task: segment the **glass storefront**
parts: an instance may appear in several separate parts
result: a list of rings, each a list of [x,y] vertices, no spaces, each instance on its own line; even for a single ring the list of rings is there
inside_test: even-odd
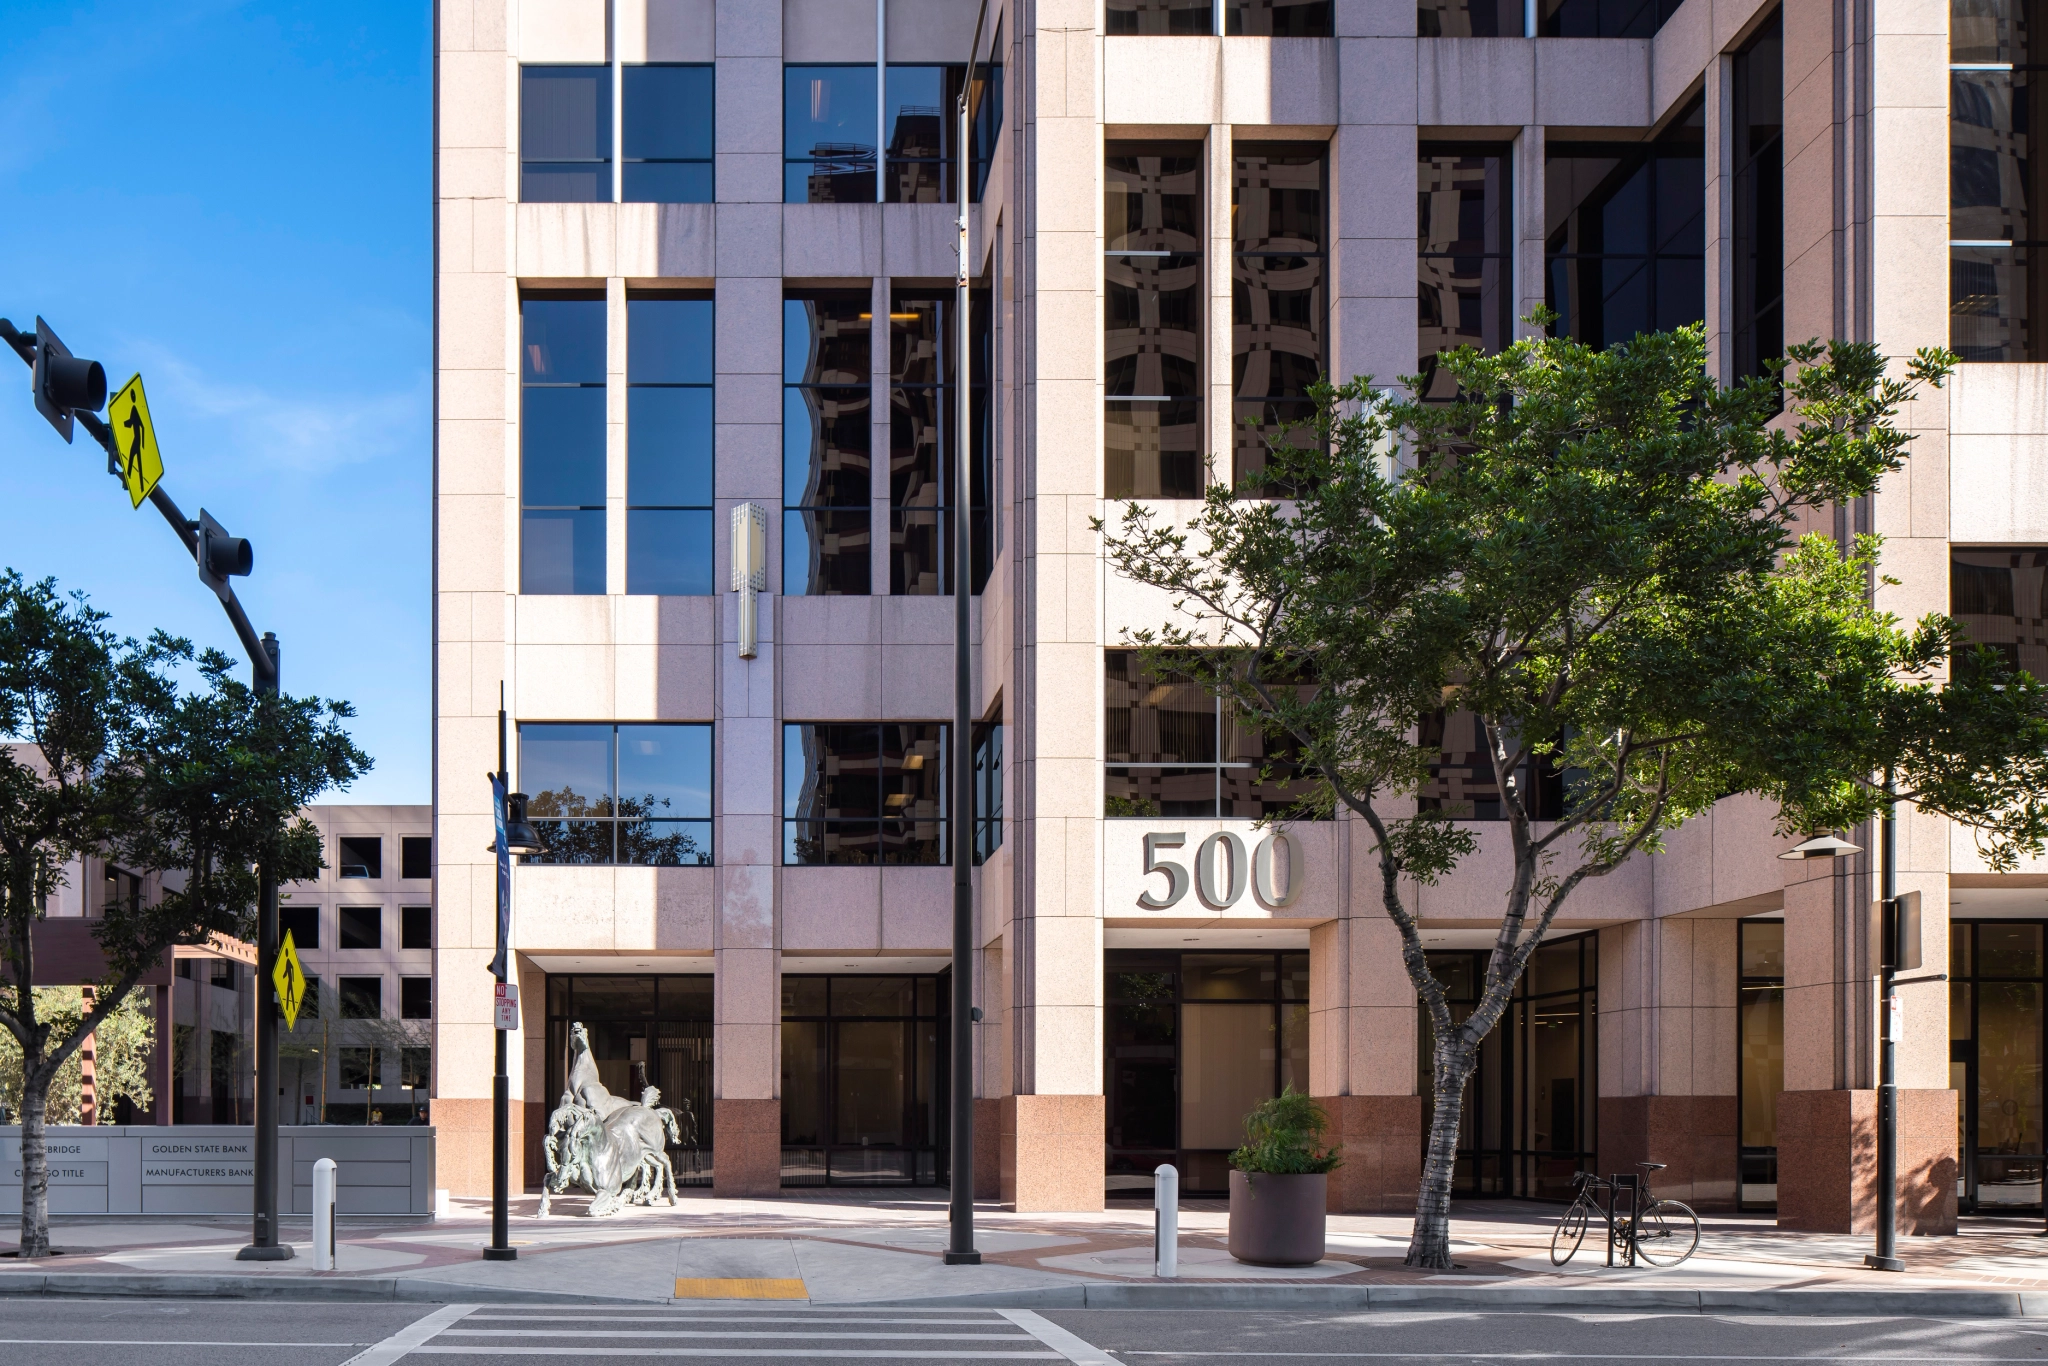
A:
[[[1151,1192],[1153,1170],[1163,1162],[1179,1169],[1183,1193],[1218,1193],[1228,1190],[1227,1154],[1243,1143],[1242,1121],[1250,1108],[1289,1087],[1308,1092],[1308,957],[1307,953],[1109,951],[1105,954],[1107,1013],[1105,1066],[1109,1192]]]
[[[1737,924],[1740,971],[1738,1014],[1739,1081],[1738,1098],[1740,1209],[1775,1209],[1777,1197],[1776,1109],[1783,1086],[1784,1056],[1784,925],[1782,920],[1753,920]]]
[[[1573,1173],[1594,1169],[1597,1095],[1597,935],[1585,934],[1542,944],[1533,955],[1501,1023],[1481,1045],[1479,1066],[1467,1084],[1452,1192],[1462,1196],[1507,1195],[1544,1199],[1568,1199]],[[1444,985],[1455,1020],[1466,1019],[1479,1001],[1490,950],[1448,950],[1427,954],[1432,973]],[[1418,1002],[1418,1073],[1426,1123],[1434,1104],[1431,1030]]]
[[[650,1084],[661,1090],[660,1102],[677,1117],[682,1142],[668,1151],[679,1185],[710,1185],[712,1150],[712,975],[706,974],[643,976],[576,974],[550,976],[547,981],[547,1104],[551,1110],[563,1092],[569,1055],[569,1027],[577,1021],[584,1025],[601,1081],[609,1092],[637,1101]],[[538,1160],[538,1135],[529,1135],[529,1167]]]
[[[1959,1097],[1958,1197],[1962,1211],[1983,1213],[2042,1209],[2044,1038],[2044,924],[2036,921],[1978,921],[1952,924],[1950,961],[1951,1083]]]
[[[782,1185],[787,1186],[856,1185],[933,1185],[946,1179],[946,1013],[951,976],[783,975],[781,1056]]]

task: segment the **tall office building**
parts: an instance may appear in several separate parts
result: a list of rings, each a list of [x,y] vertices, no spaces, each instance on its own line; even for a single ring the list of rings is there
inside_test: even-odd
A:
[[[2047,672],[2048,492],[2033,203],[2033,0],[1408,0],[1004,0],[989,7],[994,67],[974,83],[971,373],[955,366],[953,109],[976,21],[975,0],[443,0],[436,9],[436,1118],[445,1187],[489,1187],[492,893],[489,792],[501,684],[512,720],[511,769],[547,848],[514,870],[514,946],[523,1006],[512,1085],[527,1181],[578,1021],[612,1090],[657,1086],[687,1119],[679,1171],[722,1192],[947,1180],[950,823],[975,821],[977,1185],[1024,1210],[1095,1209],[1172,1161],[1189,1191],[1217,1190],[1245,1108],[1288,1085],[1324,1099],[1348,1155],[1331,1188],[1343,1210],[1405,1209],[1419,1179],[1427,1086],[1415,999],[1372,885],[1369,834],[1352,819],[1257,825],[1294,795],[1255,734],[1201,693],[1147,679],[1120,643],[1165,607],[1111,575],[1089,521],[1133,497],[1179,517],[1209,482],[1243,475],[1319,374],[1416,375],[1432,395],[1441,347],[1510,343],[1538,304],[1591,344],[1703,320],[1717,376],[1733,381],[1808,336],[1955,348],[1962,372],[1912,406],[1909,466],[1822,531],[1888,537],[1880,604],[1904,618],[1953,607],[1980,636]],[[1484,1056],[1461,1141],[1459,1192],[1554,1198],[1576,1171],[1663,1160],[1659,1189],[1708,1208],[1775,1206],[1786,1223],[1843,1230],[1871,1219],[1876,1014],[1868,859],[1787,864],[1763,804],[1732,799],[1570,901]],[[1899,867],[1925,908],[1925,969],[1902,987],[1906,1227],[2041,1199],[2045,870],[1991,875],[1965,833],[1908,816]],[[1468,994],[1502,896],[1487,857],[1418,898],[1436,970]],[[1503,834],[1470,716],[1449,714],[1434,800],[1462,803],[1486,844]],[[974,729],[953,733],[950,536],[973,537]],[[756,653],[741,655],[730,529],[742,503],[765,519],[769,552]],[[952,765],[974,766],[975,811],[950,807]],[[1179,899],[1162,860],[1210,871]],[[1258,876],[1218,875],[1231,850]]]

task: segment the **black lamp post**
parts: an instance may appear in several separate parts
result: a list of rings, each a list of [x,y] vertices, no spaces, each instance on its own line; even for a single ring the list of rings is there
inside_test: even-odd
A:
[[[526,794],[510,792],[507,762],[507,720],[501,682],[501,704],[498,714],[498,769],[490,777],[493,795],[494,839],[490,849],[496,856],[496,950],[491,966],[495,982],[501,985],[509,981],[510,875],[512,856],[539,853],[541,844],[525,816]],[[509,1242],[508,1219],[509,1183],[509,1080],[507,1072],[507,1023],[494,1017],[492,1238],[481,1254],[484,1260],[515,1260],[518,1252]]]

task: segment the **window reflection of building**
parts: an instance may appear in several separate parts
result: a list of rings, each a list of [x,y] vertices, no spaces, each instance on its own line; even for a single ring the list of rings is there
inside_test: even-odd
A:
[[[944,1004],[950,996],[949,976],[784,975],[782,979],[782,1186],[857,1185],[931,1185],[945,1181],[946,1132]]]
[[[1478,1068],[1468,1082],[1453,1183],[1456,1196],[1503,1195],[1562,1200],[1569,1197],[1573,1173],[1593,1170],[1596,1143],[1597,1053],[1596,987],[1597,935],[1586,934],[1544,943],[1533,955],[1502,1021],[1482,1045]],[[1480,998],[1489,949],[1429,951],[1430,970],[1444,986],[1455,1023],[1468,1017]],[[1418,1081],[1426,1124],[1434,1103],[1432,1029],[1418,1001]]]
[[[1510,151],[1506,146],[1422,143],[1418,152],[1418,370],[1424,381],[1422,396],[1431,400],[1455,397],[1455,384],[1437,374],[1439,353],[1466,344],[1492,354],[1504,348],[1512,338]]]
[[[1314,433],[1288,425],[1304,423],[1315,415],[1309,389],[1327,373],[1327,315],[1326,144],[1243,144],[1233,146],[1232,227],[1233,232],[1232,419],[1234,481],[1264,466],[1269,443],[1282,440],[1305,447]]]
[[[1738,924],[1738,951],[1740,966],[1738,1018],[1739,1077],[1738,1094],[1740,1208],[1775,1208],[1777,1196],[1777,1102],[1784,1083],[1784,921],[1753,919]]]
[[[2044,134],[2045,103],[2033,88],[2041,83],[2045,67],[2035,62],[2034,5],[1956,3],[1950,26],[1950,219],[1951,346],[1965,362],[2041,361],[2044,273],[2036,260],[2048,238],[2043,222],[2039,168],[2030,164]]]
[[[1951,550],[1951,615],[1961,622],[1972,645],[1995,651],[2012,666],[2026,671],[2038,679],[2048,679],[2048,547],[1972,547]]]
[[[2041,1208],[2043,1157],[2043,1062],[2048,1053],[2044,1040],[2044,925],[2038,921],[1960,921],[1951,925],[1950,978],[1951,1084],[1959,1093],[1959,1204],[1964,1210],[1984,1212]]]
[[[1201,144],[1111,144],[1106,148],[1104,180],[1105,497],[1199,499],[1205,486],[1201,421],[1203,381]]]
[[[1227,1190],[1227,1153],[1244,1143],[1243,1118],[1255,1105],[1287,1088],[1308,1092],[1308,957],[1307,953],[1108,951],[1105,955],[1108,1009],[1105,1063],[1109,1192],[1151,1192],[1153,1170],[1163,1162],[1178,1167],[1184,1194]]]
[[[712,974],[708,972],[651,976],[573,974],[548,976],[546,994],[548,1054],[546,1094],[550,1107],[563,1092],[569,1060],[569,1026],[583,1023],[601,1082],[612,1094],[636,1101],[650,1084],[661,1090],[660,1103],[676,1114],[683,1142],[669,1151],[679,1185],[710,1185],[712,1152]],[[527,1129],[527,1180],[535,1183],[544,1171],[539,1127],[530,1123]]]

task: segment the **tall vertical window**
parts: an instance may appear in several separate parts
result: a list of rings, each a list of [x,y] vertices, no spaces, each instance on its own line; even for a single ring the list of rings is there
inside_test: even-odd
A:
[[[521,200],[529,202],[608,202],[612,200],[612,94],[610,66],[527,66],[520,69],[520,116]]]
[[[553,294],[522,299],[521,393],[521,592],[532,594],[601,594],[605,592],[606,402],[606,303],[602,294]]]
[[[2037,679],[2048,680],[2048,547],[1954,547],[1951,552],[1951,615],[1962,625],[1972,645],[2001,654],[2013,669],[2026,671]]]
[[[934,722],[786,723],[783,736],[784,864],[933,865],[949,863],[947,835],[949,726]]]
[[[707,724],[520,723],[519,728],[519,778],[529,793],[529,817],[545,849],[527,860],[537,864],[708,866],[711,861],[711,727]]]
[[[871,592],[871,314],[869,296],[865,291],[798,291],[785,298],[783,322],[784,374],[784,530],[783,593],[793,595],[859,595]]]
[[[1524,36],[1525,10],[1523,0],[1418,0],[1417,33],[1419,37],[1487,37]]]
[[[1544,37],[1646,38],[1654,36],[1679,8],[1681,0],[1537,0],[1537,33]]]
[[[1234,149],[1233,222],[1233,313],[1234,477],[1240,479],[1263,466],[1269,442],[1280,439],[1284,427],[1310,419],[1315,406],[1308,392],[1327,369],[1326,144],[1242,144]]]
[[[891,295],[890,592],[895,595],[932,595],[952,592],[952,519],[959,510],[956,490],[957,364],[956,297],[952,291],[905,291]],[[974,331],[970,479],[972,591],[980,592],[989,571],[987,352],[991,318],[987,291],[977,291],[971,311]]]
[[[1629,340],[1639,334],[1698,322],[1704,315],[1704,203],[1703,106],[1697,99],[1668,131],[1649,144],[1551,143],[1546,148],[1546,303],[1559,314],[1554,330],[1597,348]]]
[[[1201,454],[1202,332],[1201,144],[1109,144],[1105,170],[1105,351],[1106,357],[1105,496],[1115,498],[1200,498],[1205,483]]]
[[[1732,373],[1737,379],[1767,374],[1765,362],[1783,354],[1783,43],[1782,10],[1774,13],[1734,58],[1734,199]]]
[[[1212,0],[1106,0],[1105,11],[1106,35],[1208,35],[1214,32],[1214,8]]]
[[[1003,843],[1003,775],[1004,727],[999,719],[978,724],[975,728],[972,760],[975,809],[974,847],[976,864],[983,862]]]
[[[876,201],[877,117],[876,67],[871,65],[793,65],[784,67],[784,129],[785,203],[871,203]]]
[[[2040,1211],[2048,1150],[2044,1150],[2044,1064],[2047,1060],[2048,980],[2044,980],[2044,926],[2039,920],[1952,921],[1949,958],[1951,1087],[1958,1092],[1958,1205],[1970,1213]]]
[[[2044,273],[2032,257],[2048,245],[2048,216],[2044,216],[2039,169],[2031,164],[2033,150],[2047,133],[2048,108],[2031,87],[2043,81],[2044,64],[2034,62],[2036,7],[2025,0],[1954,0],[1951,22],[1951,348],[1966,362],[2038,361],[2048,355],[2040,334],[2048,303],[2042,299]]]
[[[1740,966],[1738,1033],[1739,1037],[1739,1206],[1774,1207],[1777,1197],[1777,1099],[1784,1086],[1784,921],[1780,920],[1743,920],[1737,925]]]
[[[713,593],[713,301],[703,296],[651,295],[628,300],[627,592],[635,594],[702,595]]]
[[[947,1179],[945,1004],[951,981],[944,975],[910,977],[797,975],[782,975],[781,1076],[781,1184],[790,1187],[841,1185],[930,1185]]]
[[[957,203],[956,105],[966,66],[956,65],[891,65],[886,68],[885,153],[885,201],[895,203]],[[970,199],[980,201],[1001,119],[1002,67],[977,65],[971,108],[969,155],[975,172]]]
[[[627,202],[712,202],[714,198],[714,68],[710,65],[655,64],[622,67],[622,199]]]
[[[1438,375],[1437,358],[1441,352],[1467,344],[1491,353],[1503,349],[1513,336],[1513,300],[1511,261],[1514,235],[1510,216],[1510,149],[1504,146],[1421,143],[1418,152],[1419,372],[1424,380],[1424,399],[1455,398],[1456,388],[1448,375]]]

